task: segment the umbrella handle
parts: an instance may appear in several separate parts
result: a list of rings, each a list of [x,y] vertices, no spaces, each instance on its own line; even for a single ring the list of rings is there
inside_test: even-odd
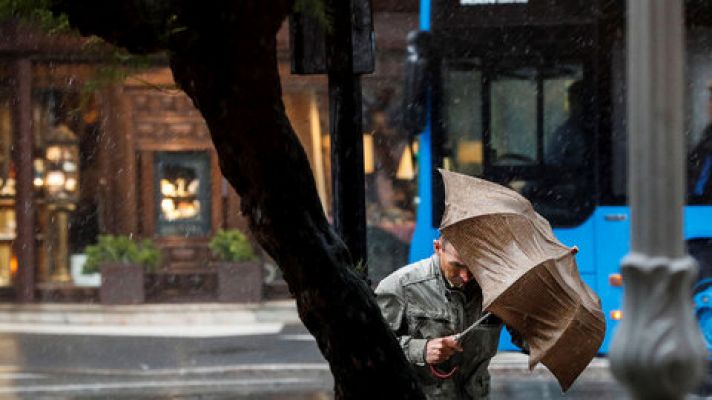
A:
[[[447,372],[443,372],[437,369],[434,365],[430,364],[428,364],[431,374],[436,377],[443,380],[451,378],[459,369],[459,367],[457,366],[453,367],[451,371]]]

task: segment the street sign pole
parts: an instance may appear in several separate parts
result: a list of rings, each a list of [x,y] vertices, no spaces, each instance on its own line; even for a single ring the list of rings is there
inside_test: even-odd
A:
[[[362,263],[365,269],[367,258],[365,215],[365,188],[362,129],[362,105],[360,76],[353,71],[353,49],[351,16],[352,10],[351,2],[330,0],[329,4],[333,12],[332,24],[326,33],[326,57],[328,73],[332,175],[334,227],[345,242],[355,263]]]
[[[327,12],[325,18],[320,18],[316,13],[302,10],[290,16],[290,40],[292,55],[292,72],[299,74],[328,74],[329,100],[329,123],[331,143],[332,181],[332,210],[334,227],[347,246],[354,262],[361,265],[364,278],[368,276],[367,259],[365,193],[362,118],[362,100],[360,74],[373,73],[375,61],[373,26],[370,0],[326,0]]]

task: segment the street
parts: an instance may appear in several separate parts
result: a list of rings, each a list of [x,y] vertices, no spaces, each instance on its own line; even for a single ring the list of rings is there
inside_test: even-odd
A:
[[[228,398],[271,399],[328,398],[331,386],[331,375],[311,336],[299,325],[286,325],[279,334],[252,335],[210,338],[107,336],[94,336],[4,333],[0,337],[0,399],[89,399],[126,398],[164,399],[191,398],[209,399]]]
[[[332,377],[312,338],[300,324],[286,324],[279,333],[207,338],[96,336],[4,333],[0,337],[0,399],[271,399],[331,399]],[[622,389],[610,376],[605,359],[596,359],[566,395],[562,395],[558,385],[549,372],[539,366],[530,374],[526,369],[526,356],[505,352],[497,356],[491,366],[493,399],[627,399]]]

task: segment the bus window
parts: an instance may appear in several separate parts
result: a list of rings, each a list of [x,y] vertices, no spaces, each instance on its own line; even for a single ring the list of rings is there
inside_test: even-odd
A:
[[[445,111],[445,125],[447,142],[446,146],[450,151],[452,162],[451,168],[458,172],[476,176],[481,175],[483,170],[482,123],[482,76],[481,71],[463,66],[459,69],[454,65],[445,67],[443,83]]]
[[[687,37],[687,58],[688,83],[686,96],[687,114],[687,182],[688,204],[701,205],[707,205],[712,204],[712,54],[710,50],[712,42],[712,30],[708,27],[696,27],[689,30]]]
[[[703,130],[701,139],[693,146],[687,157],[688,167],[688,199],[690,204],[708,204],[712,203],[712,123],[710,123]],[[709,100],[710,114],[712,114],[712,86]]]
[[[516,189],[531,201],[536,209],[556,226],[572,226],[584,221],[593,209],[595,193],[593,174],[595,170],[594,162],[594,132],[589,126],[590,118],[587,105],[590,101],[586,88],[582,66],[577,64],[552,66],[542,66],[522,68],[506,72],[498,71],[496,77],[491,81],[490,142],[490,157],[486,177]]]
[[[564,63],[554,65],[526,64],[505,67],[477,59],[444,61],[442,71],[442,126],[444,133],[443,148],[437,149],[445,159],[445,167],[461,173],[485,178],[513,188],[529,199],[537,210],[556,226],[573,226],[584,221],[593,209],[595,196],[593,155],[594,131],[588,126],[592,117],[586,105],[591,102],[585,91],[592,83],[584,79],[584,70],[582,64]]]
[[[492,163],[497,166],[524,165],[534,163],[537,158],[537,83],[530,75],[531,71],[522,69],[493,79],[491,85],[491,147]]]

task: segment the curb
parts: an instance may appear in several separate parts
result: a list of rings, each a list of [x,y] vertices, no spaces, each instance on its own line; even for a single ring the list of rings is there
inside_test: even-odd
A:
[[[238,324],[281,323],[300,323],[294,300],[281,300],[252,304],[227,304],[213,303],[126,305],[118,306],[110,306],[94,304],[0,304],[0,329],[14,325],[97,326],[173,326],[184,325],[207,326],[234,326]]]

